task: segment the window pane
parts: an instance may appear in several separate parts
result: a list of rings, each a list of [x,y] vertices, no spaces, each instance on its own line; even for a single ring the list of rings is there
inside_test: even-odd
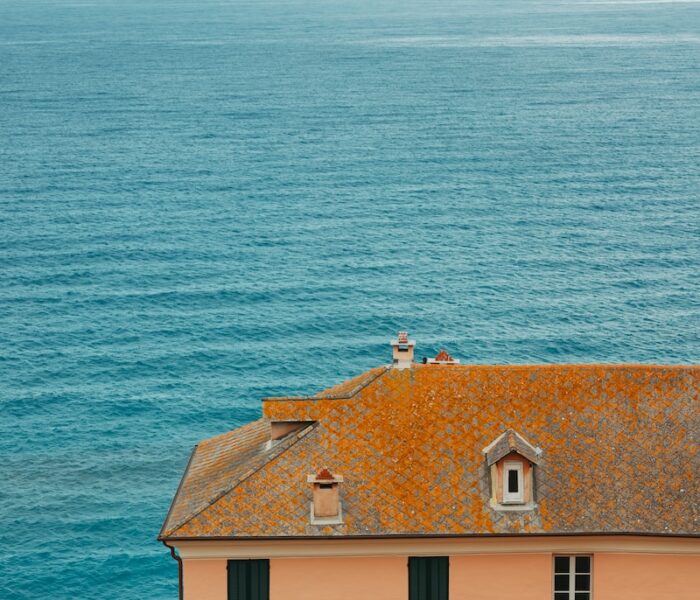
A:
[[[448,557],[410,557],[408,565],[409,585],[409,600],[447,600],[448,594],[449,561]]]
[[[569,591],[569,575],[555,575],[555,591]]]
[[[569,573],[569,556],[558,556],[554,558],[555,564],[555,573]]]
[[[589,592],[585,592],[583,593],[579,592],[575,594],[575,600],[589,600],[590,598],[590,594]]]
[[[265,559],[260,560],[232,560],[228,561],[228,600],[269,600],[269,561]]]
[[[575,591],[590,591],[590,575],[578,575],[578,573],[575,577]]]
[[[557,600],[569,600],[569,596],[568,592],[564,592],[566,593],[555,593],[554,595],[554,599]]]
[[[519,492],[518,485],[518,470],[508,470],[508,492],[516,494]]]
[[[576,573],[590,573],[590,557],[586,556],[578,556],[575,560]]]

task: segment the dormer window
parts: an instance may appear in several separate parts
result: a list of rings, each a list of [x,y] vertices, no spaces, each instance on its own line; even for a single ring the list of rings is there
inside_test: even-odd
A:
[[[491,492],[490,505],[497,510],[530,510],[535,508],[534,487],[534,472],[541,453],[540,449],[533,446],[519,434],[512,430],[507,430],[483,450],[490,473],[491,479]]]
[[[503,467],[505,475],[504,478],[503,503],[506,504],[517,503],[522,504],[524,500],[523,463],[515,461],[505,461]]]

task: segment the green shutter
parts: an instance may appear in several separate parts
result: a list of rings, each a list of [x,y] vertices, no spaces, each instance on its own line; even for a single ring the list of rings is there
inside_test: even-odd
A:
[[[409,557],[409,600],[448,600],[449,572],[449,557]]]
[[[265,559],[259,560],[229,560],[227,565],[228,571],[228,600],[269,600],[269,560]]]

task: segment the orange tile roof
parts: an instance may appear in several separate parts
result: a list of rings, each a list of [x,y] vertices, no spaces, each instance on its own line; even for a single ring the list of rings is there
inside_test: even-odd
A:
[[[204,441],[197,445],[192,454],[181,483],[163,527],[161,534],[175,530],[234,487],[241,481],[274,458],[307,433],[311,427],[294,432],[278,442],[271,442],[270,421],[265,419],[260,419],[237,429]]]
[[[312,398],[266,400],[263,405],[264,419],[198,445],[161,533],[162,538],[477,534],[570,533],[626,533],[700,535],[700,518],[698,433],[700,429],[700,366],[601,365],[479,366],[460,365],[415,365],[408,370],[377,368]],[[489,472],[482,450],[511,428],[540,450],[535,477],[536,510],[507,513],[490,508]],[[306,476],[327,465],[331,472],[342,472],[343,525],[320,526],[308,523],[312,489]],[[270,420],[309,421],[315,424],[290,434],[268,450],[263,434]]]

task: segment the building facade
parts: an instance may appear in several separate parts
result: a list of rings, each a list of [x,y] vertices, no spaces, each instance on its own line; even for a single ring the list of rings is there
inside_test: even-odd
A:
[[[554,365],[501,366],[461,365],[444,351],[434,359],[414,360],[415,343],[402,332],[392,343],[393,362],[310,397],[264,399],[262,419],[196,445],[159,537],[180,564],[180,596],[186,600],[347,600],[365,597],[383,600],[661,600],[693,600],[700,597],[700,520],[698,432],[700,428],[700,366]]]

